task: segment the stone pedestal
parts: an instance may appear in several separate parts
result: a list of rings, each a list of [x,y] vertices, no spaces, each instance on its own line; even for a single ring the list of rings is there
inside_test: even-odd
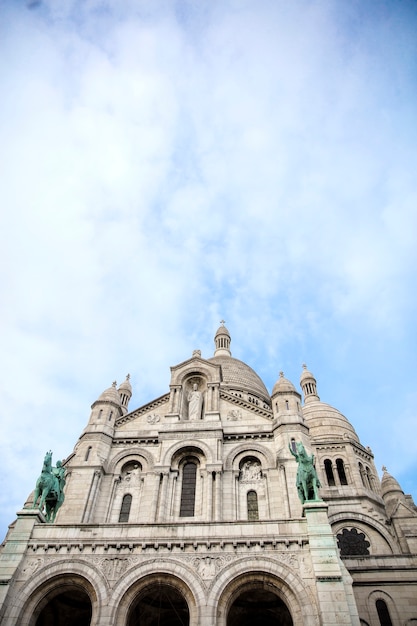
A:
[[[36,523],[45,523],[45,518],[41,511],[37,509],[23,509],[17,513],[17,519],[13,527],[8,534],[7,540],[0,555],[0,610],[8,591],[9,585],[26,551],[32,532],[33,528]]]
[[[304,504],[303,512],[307,520],[311,556],[316,579],[317,591],[322,626],[348,625],[359,626],[360,624],[356,603],[353,596],[352,579],[341,561],[335,538],[328,520],[328,505],[321,501],[309,501]]]

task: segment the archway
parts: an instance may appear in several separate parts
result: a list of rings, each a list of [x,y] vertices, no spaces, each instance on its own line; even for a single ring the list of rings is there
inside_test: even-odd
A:
[[[81,587],[76,586],[69,587],[64,591],[56,589],[43,599],[42,606],[35,622],[35,626],[73,626],[75,623],[78,626],[90,626],[92,614],[92,605],[89,595]]]
[[[230,607],[227,618],[227,626],[253,626],[254,623],[259,623],[263,626],[293,626],[293,621],[290,613],[285,603],[271,590],[266,588],[262,585],[255,585],[255,586],[247,588],[236,597]]]
[[[139,595],[133,603],[128,615],[127,626],[189,626],[189,610],[187,602],[181,592],[172,585],[160,582],[156,582],[151,585],[146,587]]]

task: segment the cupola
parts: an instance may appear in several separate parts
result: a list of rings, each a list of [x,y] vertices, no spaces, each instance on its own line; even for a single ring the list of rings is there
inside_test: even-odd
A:
[[[215,348],[214,356],[231,356],[230,345],[231,340],[229,330],[225,327],[225,323],[222,319],[221,325],[218,329],[215,335],[214,342],[215,340]]]
[[[321,400],[317,394],[317,385],[316,380],[311,372],[307,371],[307,366],[303,363],[303,371],[301,375],[300,381],[300,385],[302,389],[304,396],[304,401],[306,405],[310,402],[317,401]]]
[[[126,379],[123,383],[119,386],[118,391],[120,398],[123,412],[126,413],[128,412],[128,404],[131,398],[132,394],[132,387],[130,383],[130,374],[127,374]]]

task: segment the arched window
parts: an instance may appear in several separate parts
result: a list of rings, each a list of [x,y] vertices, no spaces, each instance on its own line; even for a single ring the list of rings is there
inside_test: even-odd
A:
[[[289,401],[287,400],[285,400],[286,408],[288,411],[290,407],[289,406]]]
[[[188,461],[183,465],[182,478],[181,500],[180,509],[180,517],[190,517],[194,516],[195,506],[196,484],[197,464],[193,461]]]
[[[329,486],[335,486],[335,480],[333,472],[332,461],[328,459],[324,460],[324,464],[327,480]]]
[[[259,520],[258,501],[257,495],[256,491],[250,490],[247,494],[247,503],[248,521],[255,521]]]
[[[364,487],[366,488],[368,487],[366,479],[366,474],[363,466],[362,463],[359,462],[359,469],[362,482]]]
[[[387,605],[385,601],[379,598],[376,602],[376,607],[380,624],[380,626],[393,626],[392,623]]]
[[[92,446],[89,446],[87,450],[85,455],[85,459],[83,460],[87,461],[89,459],[90,453],[92,449]]]
[[[343,459],[339,458],[337,459],[336,460],[336,465],[340,483],[342,485],[346,485],[348,484],[345,471]]]
[[[369,485],[369,489],[373,490],[373,477],[371,474],[370,468],[367,465],[366,467],[366,475],[367,481]]]
[[[129,518],[130,510],[131,509],[132,497],[130,494],[126,494],[123,498],[119,516],[119,522],[128,522]]]
[[[296,442],[294,438],[292,438],[291,441],[291,448],[293,452],[297,453]]]

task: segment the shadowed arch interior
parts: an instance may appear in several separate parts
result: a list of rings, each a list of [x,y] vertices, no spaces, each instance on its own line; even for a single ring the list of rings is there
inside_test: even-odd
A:
[[[72,626],[75,624],[78,626],[90,626],[92,614],[92,605],[88,594],[79,586],[69,586],[61,592],[56,593],[57,590],[47,596],[42,603],[42,607],[37,618],[35,616],[30,625],[41,626]]]
[[[189,626],[189,612],[188,605],[184,597],[178,589],[171,585],[156,581],[153,585],[147,586],[134,602],[128,616],[127,626]]]
[[[262,586],[255,585],[253,588],[247,588],[235,598],[229,610],[227,618],[227,626],[253,626],[253,624],[262,624],[262,626],[293,626],[292,617],[286,605],[273,591]]]

